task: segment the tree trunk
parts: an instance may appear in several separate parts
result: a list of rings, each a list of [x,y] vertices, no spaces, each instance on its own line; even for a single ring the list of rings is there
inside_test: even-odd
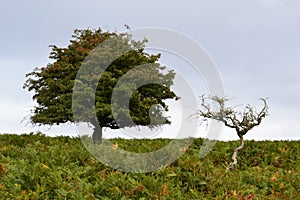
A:
[[[102,143],[102,127],[96,126],[94,129],[94,131],[92,137],[94,144],[98,144]]]
[[[98,144],[102,143],[102,128],[99,124],[97,120],[91,120],[91,123],[94,127],[92,137],[94,144]]]
[[[227,169],[227,170],[231,170],[230,171],[234,169],[234,167],[237,163],[237,156],[238,152],[244,148],[244,140],[242,135],[239,135],[240,139],[240,145],[239,147],[235,149],[233,154],[232,157],[233,162],[230,163]]]

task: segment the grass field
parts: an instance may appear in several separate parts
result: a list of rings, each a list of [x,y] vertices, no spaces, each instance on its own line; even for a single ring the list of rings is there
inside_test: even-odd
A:
[[[202,199],[255,199],[259,200],[266,199],[300,199],[300,141],[245,141],[245,149],[239,153],[238,158],[239,163],[234,171],[226,172],[227,165],[230,161],[234,149],[239,145],[239,141],[223,142],[217,142],[213,150],[204,158],[199,159],[199,150],[203,140],[195,139],[187,152],[170,165],[154,172],[135,174],[122,172],[104,165],[91,156],[84,147],[79,138],[61,137],[50,138],[41,134],[13,135],[2,134],[0,138],[0,199],[85,199],[89,200],[98,199]],[[167,144],[169,140],[165,139],[147,140],[133,140],[115,139],[111,141],[118,144],[120,148],[136,152],[149,152]]]

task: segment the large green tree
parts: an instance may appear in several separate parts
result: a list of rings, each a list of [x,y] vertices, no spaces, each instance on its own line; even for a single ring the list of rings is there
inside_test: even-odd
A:
[[[101,142],[102,138],[102,128],[107,127],[115,129],[139,125],[146,126],[155,126],[172,123],[168,120],[168,117],[163,115],[163,111],[167,111],[168,107],[164,101],[166,99],[177,98],[175,94],[170,88],[172,86],[175,75],[174,71],[166,71],[165,67],[158,63],[161,54],[153,55],[146,53],[144,48],[147,41],[135,41],[129,34],[106,31],[85,29],[86,30],[75,30],[69,45],[65,48],[61,48],[54,45],[49,57],[55,61],[44,67],[36,68],[30,73],[26,75],[27,79],[23,88],[34,92],[33,98],[37,104],[34,108],[32,113],[31,120],[33,124],[44,125],[58,125],[62,123],[83,121],[91,123],[94,127],[93,138],[96,143]],[[87,93],[89,93],[88,97],[92,99],[91,103],[96,117],[90,116],[91,110],[77,105],[76,112],[81,112],[81,117],[74,118],[74,95],[77,95],[76,100],[80,100],[80,94],[88,103]],[[78,77],[78,73],[82,67],[86,62],[87,56],[102,57],[94,60],[89,60],[89,67],[99,68],[95,73],[101,73],[101,77],[91,74],[86,74],[86,78]],[[120,98],[112,102],[112,95],[116,85],[129,71],[130,75],[124,78],[122,87],[118,87]],[[122,104],[122,98],[130,94],[129,109],[123,108],[127,105],[120,105],[114,106],[119,112],[113,114],[112,104]],[[112,52],[119,48],[127,48],[130,49],[111,62]],[[102,43],[113,37],[117,38],[123,44],[108,45],[98,48]],[[141,86],[137,84],[143,82],[143,79],[149,79],[149,74],[155,79],[150,83]],[[97,82],[94,93],[88,82]],[[99,67],[104,62],[110,62],[108,66],[104,68]],[[136,88],[132,93],[129,88]],[[140,70],[133,71],[139,66]],[[76,88],[77,93],[74,93],[74,88]],[[114,118],[118,115],[118,121]]]

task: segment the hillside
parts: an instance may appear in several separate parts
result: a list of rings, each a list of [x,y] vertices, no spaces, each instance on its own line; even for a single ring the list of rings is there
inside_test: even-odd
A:
[[[16,135],[9,135],[5,134],[0,136],[0,199],[135,199],[254,199],[300,199],[300,141],[245,141],[245,149],[238,154],[239,163],[235,171],[225,172],[227,164],[231,161],[231,156],[234,148],[238,146],[238,141],[224,142],[218,142],[212,151],[205,158],[199,159],[199,150],[203,139],[195,139],[185,154],[172,164],[158,171],[144,174],[136,174],[126,173],[112,169],[102,164],[89,154],[82,144],[80,138],[60,137],[51,138],[40,134]],[[134,140],[114,139],[113,143],[118,143],[119,147],[136,152],[148,152],[163,146],[170,141],[166,139],[146,140]]]

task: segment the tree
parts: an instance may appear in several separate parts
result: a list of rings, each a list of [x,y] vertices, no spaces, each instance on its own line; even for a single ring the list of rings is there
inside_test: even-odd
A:
[[[160,65],[158,62],[160,55],[151,55],[145,52],[144,48],[147,40],[139,41],[133,40],[129,34],[125,33],[109,32],[110,31],[103,32],[100,28],[95,30],[75,30],[69,45],[65,48],[60,48],[54,45],[50,46],[52,50],[49,57],[55,61],[42,68],[36,68],[30,73],[26,75],[27,79],[23,88],[34,92],[33,99],[37,104],[30,119],[33,124],[44,125],[49,125],[80,121],[89,123],[94,126],[93,139],[95,143],[100,143],[102,139],[102,128],[107,127],[115,129],[138,125],[145,126],[149,125],[154,126],[171,123],[166,116],[163,115],[163,111],[167,111],[168,107],[163,100],[168,99],[176,98],[175,93],[170,88],[173,83],[175,75],[174,71],[165,71],[165,67]],[[149,74],[149,68],[143,67],[147,64],[151,65],[151,75],[162,81],[140,86],[136,89],[130,98],[129,110],[130,116],[134,124],[130,123],[126,120],[115,121],[112,110],[112,93],[114,88],[123,75],[140,65],[145,70],[140,70],[132,73],[131,80],[142,79]],[[93,63],[95,67],[101,69],[96,72],[101,74],[101,78],[97,80],[91,74],[83,80],[77,80],[77,74],[85,60],[100,44],[111,38],[117,38],[119,44],[109,46],[98,50],[104,61],[109,60],[112,51],[118,49],[121,43],[128,51],[111,62],[105,70],[98,66],[104,63]],[[84,86],[82,90],[82,94],[91,93],[88,82],[97,82],[95,94],[89,94],[91,97],[96,118],[90,117],[82,112],[82,118],[78,119],[74,119],[72,107],[74,91],[74,86]],[[151,116],[149,116],[149,109],[154,116],[160,119],[155,122],[151,121]],[[128,80],[128,87],[132,87],[136,82]],[[124,93],[128,90],[125,84]]]
[[[263,118],[265,118],[268,114],[269,107],[268,107],[266,98],[259,99],[264,103],[262,107],[258,112],[254,107],[250,105],[246,106],[243,111],[238,111],[231,107],[226,107],[225,103],[229,101],[229,99],[224,97],[222,98],[217,96],[213,96],[205,97],[203,94],[201,97],[201,107],[196,114],[199,119],[200,117],[202,122],[207,122],[208,119],[216,120],[222,123],[226,126],[235,129],[237,134],[240,139],[240,146],[234,150],[233,157],[232,155],[233,162],[230,163],[227,170],[232,170],[237,163],[237,159],[236,159],[238,152],[244,148],[244,140],[243,136],[249,131],[255,127],[261,124]]]

